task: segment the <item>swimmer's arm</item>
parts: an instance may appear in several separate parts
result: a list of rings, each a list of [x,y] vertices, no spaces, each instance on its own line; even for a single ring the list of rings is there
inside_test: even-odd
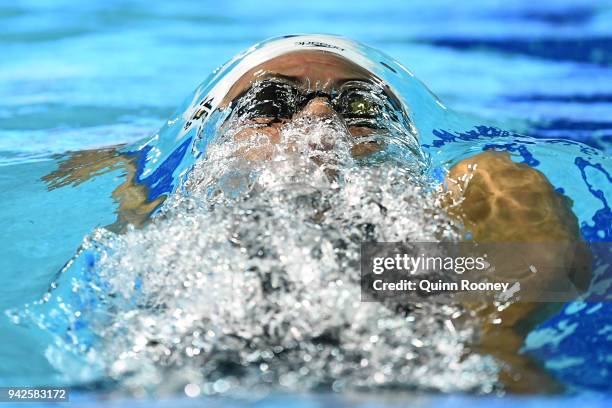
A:
[[[565,282],[580,290],[586,290],[590,281],[590,271],[586,264],[591,262],[585,244],[581,237],[577,218],[571,208],[572,203],[570,199],[556,191],[543,173],[525,164],[513,162],[508,153],[488,151],[463,160],[450,169],[445,182],[448,187],[450,199],[446,203],[446,209],[453,216],[461,220],[466,230],[470,232],[473,240],[482,243],[552,243],[550,250],[557,253],[538,256],[542,261],[551,265],[557,273],[553,275],[542,273],[533,275],[536,279],[552,281],[558,286],[560,282]],[[575,253],[568,249],[577,249]]]
[[[488,151],[463,160],[451,168],[445,182],[449,191],[445,206],[448,212],[463,223],[475,242],[488,243],[554,243],[546,254],[538,253],[542,249],[534,245],[533,250],[541,270],[520,279],[521,284],[539,288],[570,287],[585,291],[590,281],[590,254],[579,233],[578,221],[571,209],[571,200],[558,193],[543,174],[527,165],[513,162],[508,154]],[[500,312],[491,305],[480,305],[477,314],[483,318],[483,334],[479,344],[474,347],[497,357],[511,368],[501,372],[501,379],[512,392],[535,392],[558,391],[558,385],[526,355],[521,354],[519,350],[528,332],[561,307],[559,303],[517,302]],[[512,271],[499,268],[496,273],[501,280],[508,278]],[[526,257],[530,254],[519,254]]]
[[[126,155],[119,152],[120,146],[106,148],[80,151],[70,153],[68,157],[59,164],[57,169],[41,178],[47,183],[48,190],[52,190],[70,185],[77,186],[95,177],[117,170],[123,171],[125,175],[125,181],[113,190],[112,197],[118,203],[117,220],[106,228],[118,232],[123,231],[129,223],[139,228],[144,225],[149,218],[151,213],[163,202],[164,197],[160,197],[153,201],[149,201],[146,186],[136,183],[136,171],[135,158]]]

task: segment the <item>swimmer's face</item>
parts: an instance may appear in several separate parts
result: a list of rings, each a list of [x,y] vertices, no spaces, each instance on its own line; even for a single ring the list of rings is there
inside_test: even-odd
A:
[[[379,142],[358,142],[359,138],[382,132],[383,117],[384,113],[400,111],[400,103],[387,86],[378,78],[368,70],[340,56],[324,51],[297,51],[279,56],[254,67],[242,76],[231,88],[221,103],[222,108],[229,107],[233,109],[232,115],[238,116],[241,121],[241,130],[233,136],[238,140],[247,140],[254,137],[266,136],[272,145],[280,142],[280,127],[293,121],[306,118],[336,119],[345,125],[348,131],[357,141],[352,150],[355,156],[360,156],[380,149]],[[269,159],[272,153],[271,145],[247,151],[244,155],[248,160],[262,160]]]

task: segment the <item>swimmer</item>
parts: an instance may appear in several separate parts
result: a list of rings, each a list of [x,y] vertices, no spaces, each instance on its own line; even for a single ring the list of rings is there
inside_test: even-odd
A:
[[[235,153],[252,162],[274,160],[275,146],[281,143],[280,131],[283,126],[305,118],[332,119],[342,122],[355,142],[350,152],[356,157],[366,157],[384,148],[383,143],[368,137],[386,131],[378,127],[378,117],[391,110],[400,112],[399,122],[409,121],[396,92],[370,69],[342,55],[331,37],[321,46],[305,46],[298,36],[291,40],[294,45],[272,55],[263,56],[257,63],[239,72],[225,88],[214,109],[230,110],[228,121],[239,116],[242,125],[233,138],[241,141],[257,138],[265,141],[254,147],[240,150]],[[447,212],[462,223],[473,241],[481,243],[565,243],[579,248],[578,255],[558,245],[555,253],[536,255],[545,258],[541,272],[520,277],[521,283],[540,287],[577,288],[585,291],[590,281],[590,258],[579,232],[578,220],[571,210],[571,200],[556,191],[544,174],[527,165],[512,161],[508,152],[486,151],[460,161],[452,166],[444,182],[447,193],[444,203]],[[538,370],[534,362],[518,352],[527,333],[558,308],[557,304],[521,302],[499,312],[490,304],[475,311],[483,320],[483,334],[479,344],[472,345],[474,349],[492,354],[508,365],[499,378],[509,390],[516,392],[539,392],[556,389],[556,383]],[[150,202],[146,186],[137,183],[135,157],[118,154],[118,149],[108,148],[74,153],[59,165],[57,170],[44,177],[50,189],[83,182],[97,175],[118,169],[125,170],[127,180],[112,193],[119,206],[117,220],[109,229],[122,232],[128,224],[143,227],[152,213],[164,201],[162,196]],[[192,112],[189,123],[197,121],[211,112],[199,107]],[[511,271],[497,271],[499,280],[512,277]],[[376,100],[365,96],[372,92],[377,92]]]

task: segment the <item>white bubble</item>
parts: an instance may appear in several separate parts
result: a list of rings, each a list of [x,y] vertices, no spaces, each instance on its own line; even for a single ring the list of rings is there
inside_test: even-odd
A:
[[[199,396],[201,392],[200,388],[197,384],[189,383],[184,387],[184,391],[185,395],[191,398],[194,398]]]

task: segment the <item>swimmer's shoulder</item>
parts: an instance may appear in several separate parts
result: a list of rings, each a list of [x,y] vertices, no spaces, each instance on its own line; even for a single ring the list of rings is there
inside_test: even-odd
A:
[[[495,275],[500,279],[517,279],[533,288],[539,288],[543,291],[555,288],[561,291],[580,292],[587,289],[591,279],[591,255],[587,245],[581,236],[578,220],[572,209],[572,201],[556,190],[544,174],[526,164],[513,162],[508,153],[488,151],[462,160],[452,168],[446,178],[450,199],[446,206],[449,213],[461,221],[473,241],[480,243],[505,244],[520,244],[523,259],[538,259],[538,273],[516,271],[516,263],[510,262],[507,268],[496,268]]]
[[[41,179],[47,184],[47,188],[51,190],[70,185],[76,186],[95,177],[121,168],[132,172],[134,168],[134,159],[122,151],[123,145],[118,145],[103,148],[82,150],[69,152],[56,157],[58,164],[56,169],[45,175]]]
[[[105,227],[115,232],[123,232],[129,224],[138,228],[144,226],[149,220],[152,213],[163,203],[165,196],[160,196],[150,200],[147,186],[136,182],[137,176],[137,155],[125,152],[124,145],[72,152],[60,157],[57,168],[42,178],[49,190],[70,186],[77,186],[98,176],[117,170],[122,170],[124,177],[124,181],[117,185],[111,194],[114,201],[118,204],[116,221]]]

